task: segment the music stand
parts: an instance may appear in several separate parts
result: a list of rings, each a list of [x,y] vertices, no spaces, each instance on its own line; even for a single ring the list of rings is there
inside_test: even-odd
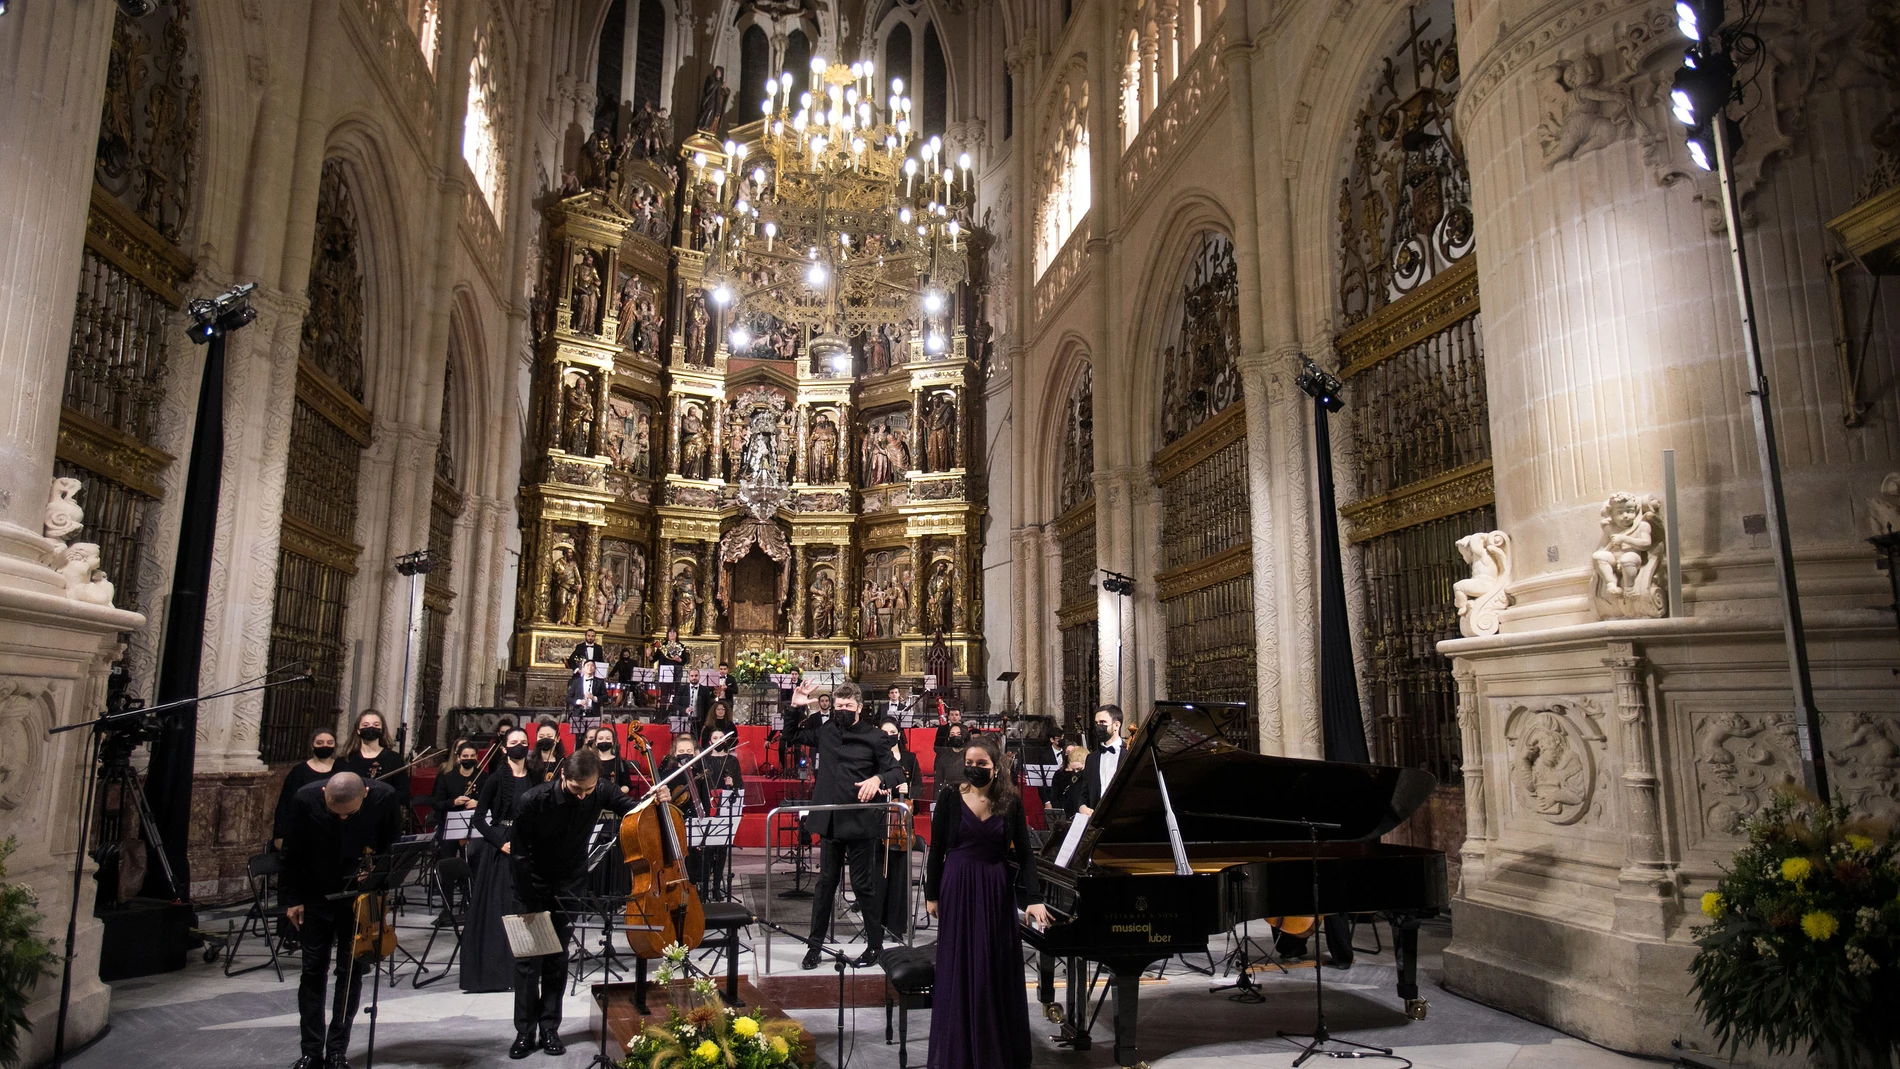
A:
[[[598,960],[602,967],[601,987],[610,986],[618,975],[614,964],[618,957],[613,953],[614,917],[623,915],[631,894],[556,894],[556,904],[572,917],[597,915],[601,918],[603,951],[598,955],[590,954],[585,948],[584,940],[576,939],[576,953],[570,967],[570,993],[578,991],[579,984],[586,974],[589,960]],[[597,1054],[588,1064],[587,1069],[599,1066],[609,1069],[617,1069],[620,1063],[607,1054],[607,1008],[603,997],[600,1008],[601,1026],[597,1035]]]
[[[434,846],[432,840],[397,842],[391,849],[379,855],[371,855],[370,867],[366,873],[351,878],[349,887],[342,891],[324,896],[326,901],[340,901],[375,892],[391,894],[404,883],[423,857],[425,848]],[[372,962],[372,996],[370,1005],[362,1010],[369,1018],[365,1069],[374,1069],[376,1027],[379,1008],[381,969],[380,963]],[[355,912],[352,908],[350,949],[353,955],[357,930]],[[344,984],[361,983],[355,978],[353,961],[345,973]],[[349,1001],[346,988],[341,1003],[347,1008]]]
[[[723,849],[719,867],[722,871],[715,877],[710,866],[702,864],[702,878],[715,884],[722,892],[721,900],[730,901],[730,880],[731,848],[735,843],[737,829],[741,814],[742,799],[735,798],[729,801],[723,799],[716,812],[706,816],[687,817],[686,821],[688,832],[688,849],[701,851],[702,860],[710,857],[704,852],[709,849]],[[728,791],[729,796],[739,792]]]

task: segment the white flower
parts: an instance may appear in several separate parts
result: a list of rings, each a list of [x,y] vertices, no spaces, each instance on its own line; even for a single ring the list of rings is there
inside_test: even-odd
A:
[[[1873,932],[1877,926],[1880,918],[1880,911],[1871,907],[1861,907],[1856,914],[1859,929],[1863,932]]]
[[[1775,955],[1776,951],[1773,943],[1763,937],[1758,936],[1754,940],[1754,947],[1759,955],[1766,957],[1771,957]]]
[[[1846,948],[1846,955],[1849,971],[1854,975],[1864,977],[1871,974],[1878,968],[1878,964],[1867,952],[1857,945],[1850,943]]]

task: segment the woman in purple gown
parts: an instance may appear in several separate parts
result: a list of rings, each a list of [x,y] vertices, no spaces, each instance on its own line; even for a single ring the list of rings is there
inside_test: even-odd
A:
[[[927,911],[940,920],[928,1062],[929,1069],[1029,1069],[1031,1052],[1017,907],[1038,925],[1048,925],[1047,909],[1038,902],[1035,859],[1020,798],[995,741],[987,735],[973,740],[963,752],[963,783],[944,785],[933,809],[926,879]]]

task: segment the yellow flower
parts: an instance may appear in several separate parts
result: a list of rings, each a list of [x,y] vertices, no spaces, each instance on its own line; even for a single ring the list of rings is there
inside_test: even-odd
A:
[[[1874,845],[1873,839],[1865,835],[1857,834],[1849,834],[1845,837],[1845,841],[1850,848],[1858,852],[1865,852],[1871,850]]]
[[[1816,911],[1805,914],[1800,921],[1804,933],[1810,938],[1817,941],[1824,941],[1833,937],[1838,929],[1838,922],[1832,914],[1824,911]]]
[[[1783,879],[1795,883],[1803,882],[1812,872],[1812,863],[1806,857],[1791,857],[1783,860],[1780,870]]]
[[[705,1062],[710,1062],[718,1058],[721,1052],[719,1046],[713,1040],[704,1040],[696,1047],[693,1053],[696,1058]]]
[[[774,1036],[771,1040],[770,1046],[773,1054],[781,1058],[786,1057],[789,1053],[789,1045],[785,1039],[781,1036]]]
[[[1710,891],[1705,893],[1701,897],[1701,911],[1710,918],[1718,919],[1722,916],[1725,906],[1723,898],[1719,892]]]
[[[742,1016],[734,1019],[731,1026],[733,1032],[742,1037],[750,1037],[758,1033],[760,1027],[758,1022],[754,1017]]]

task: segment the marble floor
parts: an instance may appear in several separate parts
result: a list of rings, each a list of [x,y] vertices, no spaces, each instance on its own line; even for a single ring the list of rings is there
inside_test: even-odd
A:
[[[110,1030],[68,1062],[75,1069],[233,1069],[290,1064],[297,1055],[296,962],[288,958],[282,983],[269,968],[230,979],[194,954],[184,971],[116,983]],[[1354,1041],[1392,1047],[1395,1059],[1367,1059],[1363,1064],[1444,1069],[1629,1069],[1662,1063],[1621,1055],[1457,997],[1438,986],[1438,955],[1450,933],[1442,923],[1423,932],[1421,985],[1431,1005],[1427,1019],[1413,1022],[1402,1013],[1391,954],[1361,953],[1351,970],[1325,970],[1328,1021],[1335,1034]],[[1276,1031],[1303,1031],[1313,1024],[1313,973],[1309,967],[1261,975],[1264,1002],[1245,1005],[1208,990],[1215,981],[1175,962],[1160,978],[1141,986],[1139,1055],[1157,1069],[1281,1069],[1292,1064],[1297,1052]],[[429,1069],[512,1065],[505,1053],[512,1036],[512,995],[460,993],[452,979],[418,990],[412,986],[413,970],[406,967],[381,992],[374,1064]],[[820,1066],[883,1069],[898,1065],[898,1048],[884,1044],[883,1012],[872,983],[854,984],[846,1010],[843,1057],[839,1055],[836,987],[798,969],[799,945],[780,935],[772,948],[767,990],[776,978],[803,977],[805,982],[778,986],[784,1005],[814,1036]],[[1038,1007],[1030,1006],[1036,1066],[1094,1069],[1113,1065],[1110,1009],[1104,1008],[1094,1026],[1095,1048],[1081,1053],[1054,1045]],[[534,1054],[524,1066],[588,1067],[596,1053],[585,983],[566,1000],[568,1053],[560,1059]],[[911,1014],[909,1065],[924,1066],[928,1044],[929,1014]],[[352,1066],[367,1065],[368,1028],[359,1020],[351,1048]],[[741,972],[758,977],[765,947],[755,941],[741,959]],[[428,917],[417,914],[402,943],[420,953]],[[776,902],[781,924],[808,908],[799,900]],[[439,968],[448,948],[439,940],[429,964]],[[252,945],[245,947],[238,964],[256,962]],[[206,917],[206,928],[223,928],[222,917]],[[1034,997],[1026,976],[1025,999]]]

